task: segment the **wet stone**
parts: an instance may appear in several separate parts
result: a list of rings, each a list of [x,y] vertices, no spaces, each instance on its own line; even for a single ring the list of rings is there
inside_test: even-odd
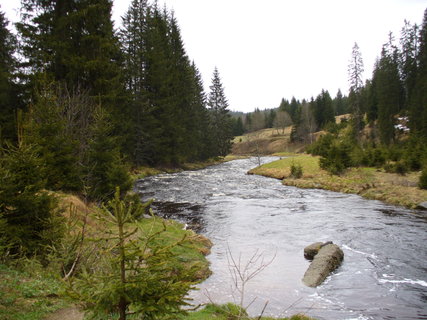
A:
[[[323,242],[316,242],[304,248],[304,257],[309,260],[312,260],[319,251],[323,244]]]
[[[344,257],[344,253],[337,245],[333,244],[326,244],[320,248],[318,254],[314,256],[314,258],[309,267],[304,275],[303,280],[304,284],[310,287],[316,287],[322,283],[330,273],[340,266],[342,261]]]
[[[427,210],[427,201],[423,202],[419,204],[418,203],[417,209],[426,210]]]

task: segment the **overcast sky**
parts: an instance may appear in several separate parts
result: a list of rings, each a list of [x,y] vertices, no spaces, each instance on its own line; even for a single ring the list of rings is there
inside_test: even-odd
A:
[[[180,26],[187,53],[200,69],[207,91],[210,84],[214,66],[218,67],[231,110],[252,111],[256,108],[277,108],[282,97],[289,100],[294,96],[298,99],[307,99],[320,93],[321,89],[327,89],[334,96],[339,88],[347,95],[348,89],[348,80],[347,69],[354,41],[358,43],[365,66],[365,79],[370,78],[375,60],[380,54],[382,45],[387,41],[389,31],[394,32],[397,41],[405,19],[421,25],[424,11],[427,7],[427,0],[235,0],[159,0],[160,4],[166,3],[167,8],[174,10]],[[127,9],[131,0],[114,0],[113,17],[118,28],[121,23],[121,17]],[[12,9],[18,9],[20,0],[4,0],[1,7],[11,21],[17,21]]]

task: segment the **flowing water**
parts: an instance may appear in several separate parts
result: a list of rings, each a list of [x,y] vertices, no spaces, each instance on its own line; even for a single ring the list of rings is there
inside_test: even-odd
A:
[[[208,257],[213,275],[199,286],[200,290],[193,292],[191,296],[196,304],[211,301],[218,303],[240,301],[240,294],[234,290],[230,269],[230,255],[243,266],[256,254],[261,255],[257,263],[249,265],[249,271],[256,271],[261,264],[267,267],[248,283],[245,289],[244,306],[254,301],[248,309],[250,314],[259,315],[268,300],[264,315],[285,316],[301,312],[320,319],[427,319],[427,217],[425,213],[387,205],[377,201],[366,200],[358,196],[326,191],[283,186],[278,180],[246,174],[249,169],[256,166],[254,159],[246,159],[229,162],[202,170],[160,175],[140,180],[135,187],[143,199],[156,198],[155,209],[160,215],[179,220],[211,239],[214,244],[212,252]],[[301,280],[309,264],[303,257],[303,247],[318,241],[332,241],[343,249],[345,256],[343,263],[321,286],[314,288],[305,287]],[[276,160],[272,158],[263,158],[263,162]]]

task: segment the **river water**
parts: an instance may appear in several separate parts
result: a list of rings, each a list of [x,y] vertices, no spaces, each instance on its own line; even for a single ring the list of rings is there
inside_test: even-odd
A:
[[[212,252],[208,257],[213,275],[199,286],[200,290],[190,293],[195,303],[212,302],[219,303],[240,301],[240,295],[233,285],[230,267],[232,256],[236,262],[240,259],[242,271],[254,255],[260,256],[257,263],[249,264],[249,273],[264,265],[264,270],[246,284],[244,292],[244,305],[251,304],[248,310],[251,315],[259,315],[266,304],[264,315],[287,316],[300,312],[319,319],[427,319],[427,217],[425,213],[387,205],[378,201],[365,200],[359,196],[312,189],[302,189],[284,186],[278,180],[246,174],[248,170],[257,165],[253,158],[225,163],[202,170],[160,175],[137,181],[136,188],[143,199],[155,198],[155,209],[159,215],[179,220],[211,239],[214,244]],[[343,263],[321,286],[314,288],[305,287],[301,280],[309,264],[303,257],[303,247],[318,241],[332,241],[343,249],[345,255]],[[264,163],[278,158],[268,157],[262,159]]]

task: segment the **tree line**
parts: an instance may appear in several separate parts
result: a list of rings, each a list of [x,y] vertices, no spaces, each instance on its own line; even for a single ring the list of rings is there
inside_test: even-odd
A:
[[[405,20],[398,40],[391,32],[384,44],[375,64],[371,79],[363,80],[364,66],[361,51],[356,42],[353,46],[348,71],[350,89],[347,97],[339,90],[333,99],[327,89],[309,100],[299,100],[294,97],[289,101],[283,98],[278,108],[261,110],[257,109],[253,112],[245,114],[233,113],[233,134],[238,135],[267,128],[276,128],[278,134],[285,132],[283,128],[291,126],[291,142],[314,145],[307,148],[309,152],[323,156],[323,167],[334,173],[340,173],[348,166],[366,165],[385,166],[387,171],[403,173],[414,170],[420,170],[427,167],[427,19],[426,9],[421,27]],[[319,131],[325,132],[319,141],[315,142],[313,134]],[[427,168],[420,179],[425,182],[421,185],[427,188]],[[337,125],[335,117],[340,115],[349,115],[341,118],[341,122]]]
[[[111,20],[112,0],[21,0],[21,19],[16,25],[17,35],[11,32],[5,14],[0,13],[0,250],[10,254],[29,255],[40,253],[57,239],[56,202],[50,191],[72,192],[98,204],[111,199],[117,186],[123,197],[132,187],[130,169],[141,165],[158,166],[178,166],[186,162],[201,161],[228,154],[231,146],[231,123],[228,106],[218,69],[214,70],[209,94],[205,93],[200,73],[186,53],[176,17],[169,11],[145,0],[133,0],[123,19],[123,25],[116,31]]]
[[[308,101],[305,99],[299,100],[292,96],[291,101],[283,98],[277,108],[261,110],[257,108],[252,112],[246,114],[235,112],[231,112],[233,133],[236,136],[246,133],[268,128],[274,128],[278,130],[278,133],[283,132],[286,127],[293,126],[292,142],[309,142],[309,135],[323,128],[328,124],[335,122],[335,116],[347,114],[350,113],[348,99],[339,89],[334,99],[327,90],[323,90],[316,98],[312,98]]]
[[[375,64],[371,79],[363,81],[362,76],[364,68],[361,52],[357,44],[354,45],[349,66],[349,76],[350,90],[347,102],[351,115],[348,125],[342,126],[333,125],[326,128],[329,133],[322,137],[308,149],[312,153],[321,156],[321,166],[332,173],[339,174],[347,167],[361,165],[382,167],[388,172],[404,174],[409,171],[422,171],[419,183],[420,188],[427,188],[427,49],[427,10],[425,10],[421,27],[405,20],[398,42],[391,32],[388,37]]]
[[[231,128],[227,102],[218,69],[214,70],[209,94],[205,93],[200,73],[186,53],[176,17],[166,8],[159,8],[156,2],[152,4],[145,0],[133,0],[123,19],[123,25],[116,31],[111,18],[112,0],[56,1],[23,0],[21,4],[21,21],[16,23],[17,37],[10,31],[4,14],[0,12],[0,39],[1,43],[0,68],[0,136],[5,156],[11,146],[32,145],[37,156],[41,158],[46,168],[46,189],[85,192],[94,200],[112,195],[117,184],[124,192],[130,188],[125,166],[176,166],[186,162],[199,161],[228,154],[230,148]]]

